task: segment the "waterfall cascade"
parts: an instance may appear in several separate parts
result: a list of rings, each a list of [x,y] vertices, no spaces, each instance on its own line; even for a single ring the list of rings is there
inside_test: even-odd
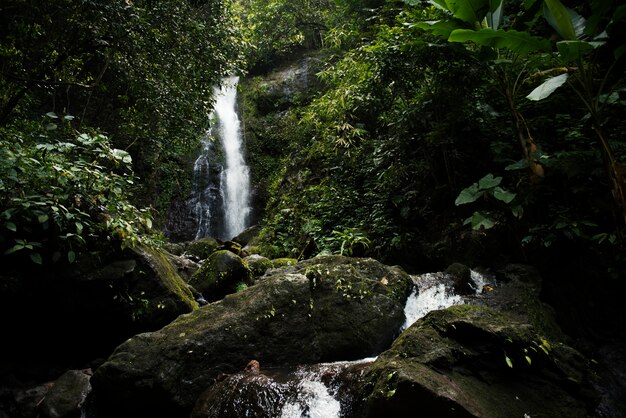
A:
[[[223,80],[222,86],[214,89],[216,101],[211,117],[212,125],[202,141],[202,152],[196,160],[194,166],[193,193],[190,204],[197,223],[195,239],[211,236],[216,238],[229,239],[246,229],[250,210],[250,188],[249,169],[244,160],[243,140],[240,120],[236,110],[238,77],[233,76]]]

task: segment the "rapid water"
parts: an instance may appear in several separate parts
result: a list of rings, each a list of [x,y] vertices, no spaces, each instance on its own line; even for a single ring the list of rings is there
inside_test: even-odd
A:
[[[236,109],[237,85],[240,77],[230,77],[225,79],[222,88],[215,89],[216,101],[214,111],[218,121],[219,135],[224,151],[225,165],[220,176],[220,189],[223,203],[224,219],[224,237],[229,239],[240,233],[248,226],[247,222],[250,211],[250,188],[249,169],[245,162],[243,152],[243,140],[240,121]]]

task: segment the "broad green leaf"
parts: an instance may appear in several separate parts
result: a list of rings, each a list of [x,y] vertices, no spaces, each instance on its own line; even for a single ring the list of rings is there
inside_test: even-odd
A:
[[[525,358],[529,366],[533,363],[532,362],[531,358],[527,355],[526,354]]]
[[[558,0],[544,0],[544,16],[548,22],[559,34],[563,39],[570,40],[574,40],[577,38],[572,17],[568,9]]]
[[[70,250],[71,251],[68,251],[67,255],[69,263],[73,263],[75,261],[76,257],[76,256],[75,252]]]
[[[30,256],[31,260],[35,263],[41,265],[43,260],[42,261],[42,257],[39,253],[35,252],[33,253],[31,253]]]
[[[579,60],[587,53],[603,45],[605,42],[591,42],[574,40],[572,41],[561,41],[556,43],[560,58],[565,62],[575,62]]]
[[[500,187],[496,187],[493,192],[493,196],[497,199],[504,202],[508,204],[509,203],[515,198],[516,194],[505,190]]]
[[[57,117],[56,113],[52,112],[48,112],[47,114],[46,112],[46,116],[47,116],[54,119],[58,119],[58,115]]]
[[[5,226],[7,229],[12,231],[15,232],[17,231],[17,227],[16,227],[15,223],[11,222],[7,222],[6,221]]]
[[[480,45],[492,47],[500,49],[504,48],[523,55],[533,52],[550,51],[550,42],[546,39],[531,36],[529,33],[512,30],[505,31],[486,28],[479,31],[464,29],[453,30],[448,39],[451,42],[463,42],[470,41]]]
[[[483,195],[483,192],[478,190],[478,184],[474,182],[474,184],[462,190],[455,200],[455,205],[458,206],[464,204],[470,203],[475,201]]]
[[[495,222],[476,211],[472,216],[468,218],[464,221],[464,225],[471,224],[472,229],[476,230],[483,229],[490,229],[495,226]]]
[[[485,190],[493,188],[497,186],[501,183],[502,179],[502,177],[495,177],[490,173],[485,176],[479,180],[478,185],[479,186],[479,190]]]
[[[448,20],[444,21],[430,21],[420,22],[416,24],[417,27],[430,32],[437,36],[448,39],[452,31],[456,29],[460,29],[464,27],[460,21],[454,20]]]
[[[446,0],[448,8],[453,14],[457,18],[471,24],[479,23],[483,20],[490,9],[490,0]]]
[[[49,218],[47,214],[43,214],[38,216],[38,221],[39,223],[43,223],[47,222]]]
[[[547,80],[543,83],[534,89],[531,93],[526,96],[527,99],[534,101],[539,101],[544,99],[551,95],[555,90],[564,84],[567,80],[569,76],[567,73],[558,76],[552,77]]]

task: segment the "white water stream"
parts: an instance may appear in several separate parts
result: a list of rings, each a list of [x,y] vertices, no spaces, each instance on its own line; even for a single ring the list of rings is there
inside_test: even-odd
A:
[[[226,78],[223,86],[215,91],[217,99],[214,110],[219,122],[219,136],[222,142],[226,162],[220,178],[221,182],[220,189],[222,194],[224,214],[224,236],[229,239],[246,229],[248,216],[250,212],[250,204],[249,200],[250,188],[249,169],[244,160],[243,149],[243,141],[240,121],[236,109],[237,87],[239,77],[233,77]]]
[[[341,362],[316,365],[315,368],[302,369],[298,371],[298,383],[299,393],[297,399],[289,401],[283,406],[280,418],[339,418],[341,414],[341,403],[336,397],[336,388],[329,388],[322,382],[321,377],[324,373],[328,373],[332,367],[340,370],[355,364],[373,362],[377,357],[348,362]],[[451,280],[446,277],[445,273],[428,273],[412,277],[416,286],[406,301],[404,312],[406,320],[399,331],[403,331],[429,312],[465,303],[462,297],[454,293]],[[478,294],[486,280],[482,274],[471,270],[472,286]]]
[[[192,203],[197,223],[196,239],[210,236],[226,239],[230,239],[244,230],[248,225],[248,219],[251,211],[250,202],[250,180],[249,169],[245,162],[243,138],[240,120],[237,111],[237,87],[239,78],[234,76],[224,79],[221,87],[214,87],[215,103],[211,118],[215,122],[202,140],[202,151],[194,165],[194,192]],[[223,161],[221,165],[218,157],[220,150],[214,142],[217,137],[223,153]],[[220,173],[218,178],[210,172]]]

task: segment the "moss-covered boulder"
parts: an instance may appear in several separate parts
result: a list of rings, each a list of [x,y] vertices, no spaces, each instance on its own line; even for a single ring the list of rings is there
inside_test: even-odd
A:
[[[244,258],[244,261],[247,265],[253,278],[259,277],[263,275],[269,269],[273,267],[272,261],[267,258],[257,254],[253,254]]]
[[[207,301],[215,301],[221,299],[226,295],[237,291],[237,287],[242,283],[249,285],[252,284],[250,272],[247,265],[242,258],[227,250],[219,250],[208,257],[197,271],[192,276],[189,283],[193,288],[202,294]]]
[[[563,417],[590,417],[600,400],[592,385],[595,376],[585,358],[568,346],[551,342],[527,323],[507,315],[482,306],[462,305],[432,312],[417,322],[401,335],[389,350],[380,355],[369,371],[363,384],[363,397],[367,399],[360,414],[365,417],[393,416],[398,417],[413,417],[419,412],[425,416],[450,417],[522,417],[526,416]]]
[[[221,244],[214,238],[203,238],[187,243],[184,253],[187,256],[194,258],[198,260],[204,260],[220,248]]]
[[[273,269],[274,268],[280,268],[294,265],[298,263],[298,260],[293,258],[277,258],[271,260]]]
[[[98,407],[106,409],[104,416],[148,416],[187,417],[199,395],[214,382],[219,373],[230,373],[241,369],[253,358],[268,368],[281,366],[360,358],[377,354],[391,344],[404,320],[403,306],[411,287],[410,276],[398,268],[385,266],[373,260],[334,256],[316,258],[264,276],[248,288],[179,318],[159,331],[137,335],[119,346],[111,357],[96,370],[92,382]]]

